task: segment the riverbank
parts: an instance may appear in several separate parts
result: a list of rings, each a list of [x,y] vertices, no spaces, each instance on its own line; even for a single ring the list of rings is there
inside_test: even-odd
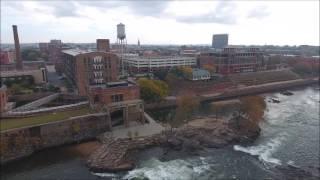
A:
[[[218,101],[233,99],[238,98],[242,96],[247,96],[260,94],[264,93],[268,93],[280,91],[287,90],[298,87],[302,87],[317,84],[319,84],[319,78],[313,78],[311,79],[302,79],[286,81],[263,84],[250,86],[242,87],[231,89],[226,89],[225,92],[220,93],[204,94],[197,96],[201,102],[205,102]],[[145,106],[146,111],[147,110],[151,110],[167,108],[176,107],[177,105],[177,97],[173,96],[171,96],[160,102],[147,104]]]
[[[51,148],[40,151],[20,160],[1,166],[1,179],[5,180],[36,179],[70,179],[91,180],[104,179],[108,180],[117,179],[148,179],[152,180],[163,179],[181,179],[185,180],[192,179],[202,180],[215,179],[275,179],[275,180],[300,178],[301,179],[312,179],[308,174],[300,170],[311,172],[313,170],[309,168],[314,166],[315,176],[318,172],[318,180],[320,172],[317,168],[319,167],[319,87],[309,87],[305,88],[296,88],[289,91],[294,94],[291,96],[286,96],[279,93],[263,94],[266,98],[267,108],[265,112],[264,120],[260,124],[261,132],[258,138],[252,143],[241,145],[241,150],[236,150],[233,145],[220,148],[207,148],[194,155],[180,151],[172,150],[163,155],[163,148],[159,147],[152,148],[145,150],[139,152],[135,158],[135,169],[121,173],[94,173],[90,172],[86,165],[87,157],[83,157],[78,153],[74,153],[79,144],[74,144]],[[193,118],[209,116],[216,114],[210,108],[211,104],[203,104],[200,111],[194,114]],[[157,110],[157,113],[149,113],[154,119],[161,120],[160,115],[165,116],[175,110],[174,109]],[[267,100],[271,98],[276,98],[280,100],[280,103],[272,103]],[[274,161],[282,163],[281,165],[273,164]],[[157,148],[159,151],[155,152]]]
[[[111,137],[103,140],[104,144],[91,155],[87,162],[89,169],[94,172],[118,172],[132,170],[135,166],[135,153],[152,147],[159,147],[191,153],[195,153],[204,148],[221,148],[234,143],[240,143],[251,142],[259,136],[260,130],[259,125],[253,125],[251,121],[245,118],[240,119],[240,124],[236,124],[232,121],[228,121],[221,119],[217,119],[213,117],[196,119],[185,125],[172,131],[171,130],[163,131],[162,133],[151,136],[139,138],[124,138],[114,139]],[[251,124],[250,127],[246,124]]]
[[[92,139],[94,139],[100,134],[106,131],[110,130],[109,126],[106,120],[106,114],[99,113],[88,115],[73,117],[66,120],[25,127],[1,131],[0,144],[0,163],[2,164],[22,158],[30,155],[35,152],[48,148],[69,144],[75,143]]]

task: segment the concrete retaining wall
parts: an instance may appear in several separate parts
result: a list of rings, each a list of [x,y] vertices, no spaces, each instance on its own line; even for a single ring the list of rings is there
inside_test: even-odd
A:
[[[76,117],[71,118],[67,120],[56,122],[35,126],[14,129],[1,132],[0,151],[1,160],[1,164],[24,157],[31,155],[33,152],[47,148],[81,141],[90,139],[94,138],[101,133],[105,132],[109,129],[107,121],[107,115],[99,113],[100,114],[94,114]]]
[[[54,100],[54,99],[58,98],[60,94],[59,93],[55,93],[55,94],[50,95],[37,100],[32,102],[19,107],[12,110],[14,112],[22,111],[26,111],[33,110],[42,105]]]
[[[203,102],[219,101],[231,99],[238,98],[242,96],[247,96],[259,94],[263,93],[280,91],[285,90],[292,88],[306,86],[315,84],[319,84],[319,79],[298,79],[300,80],[295,80],[278,82],[258,85],[254,86],[250,86],[242,88],[227,90],[227,91],[223,93],[209,94],[200,95],[200,101]],[[171,100],[166,100],[161,102],[148,104],[145,105],[145,109],[149,110],[160,109],[176,107],[178,102],[174,99],[169,99]]]
[[[217,101],[229,99],[236,98],[243,96],[255,95],[258,94],[270,92],[280,91],[292,88],[310,85],[319,83],[319,79],[303,79],[299,80],[296,80],[281,82],[266,84],[259,85],[255,86],[251,86],[234,90],[218,95],[213,96],[207,95],[202,96],[201,102],[202,101]]]
[[[46,113],[53,112],[64,111],[74,109],[78,109],[85,106],[88,106],[89,102],[87,101],[83,102],[79,102],[79,103],[65,105],[53,107],[42,108],[34,110],[24,111],[10,111],[2,114],[2,117],[9,117],[7,118],[14,117],[20,117],[33,116],[37,115],[41,113]]]

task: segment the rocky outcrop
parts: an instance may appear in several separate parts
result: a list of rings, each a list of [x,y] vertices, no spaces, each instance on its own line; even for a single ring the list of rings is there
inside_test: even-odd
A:
[[[222,120],[217,120],[209,118],[193,120],[192,122],[178,129],[165,131],[160,134],[157,134],[149,137],[132,139],[126,138],[116,140],[109,137],[102,138],[103,145],[90,156],[87,162],[87,164],[90,170],[96,172],[114,172],[125,171],[133,169],[135,165],[134,162],[134,153],[141,150],[151,147],[158,146],[175,150],[193,153],[205,147],[208,148],[220,148],[233,143],[245,140],[251,140],[255,138],[260,131],[260,129],[254,129],[250,131],[247,129],[242,130],[235,127],[231,124]]]
[[[135,151],[145,149],[153,146],[160,145],[164,143],[164,138],[160,135],[151,136],[151,137],[131,139],[127,138],[119,139],[116,140],[112,139],[104,140],[102,146],[89,157],[87,164],[91,171],[98,172],[112,172],[125,171],[130,170],[134,168],[134,160],[132,159],[132,155]]]

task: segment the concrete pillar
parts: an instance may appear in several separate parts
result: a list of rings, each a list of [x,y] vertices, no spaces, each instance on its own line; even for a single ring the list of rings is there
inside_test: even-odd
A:
[[[146,122],[146,121],[144,117],[144,106],[142,102],[139,106],[140,108],[141,121],[144,125]]]
[[[128,105],[124,106],[126,107],[123,107],[123,116],[125,127],[128,127],[129,125],[128,110]]]

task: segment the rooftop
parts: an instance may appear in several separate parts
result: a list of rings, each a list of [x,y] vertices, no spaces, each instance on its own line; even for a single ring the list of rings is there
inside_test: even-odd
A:
[[[197,77],[204,76],[210,76],[210,74],[207,70],[201,69],[193,69],[192,74],[192,75]]]
[[[63,50],[62,52],[69,55],[74,56],[78,56],[76,55],[82,54],[94,52],[96,52],[92,50],[88,50],[76,49],[69,49],[67,50]]]

